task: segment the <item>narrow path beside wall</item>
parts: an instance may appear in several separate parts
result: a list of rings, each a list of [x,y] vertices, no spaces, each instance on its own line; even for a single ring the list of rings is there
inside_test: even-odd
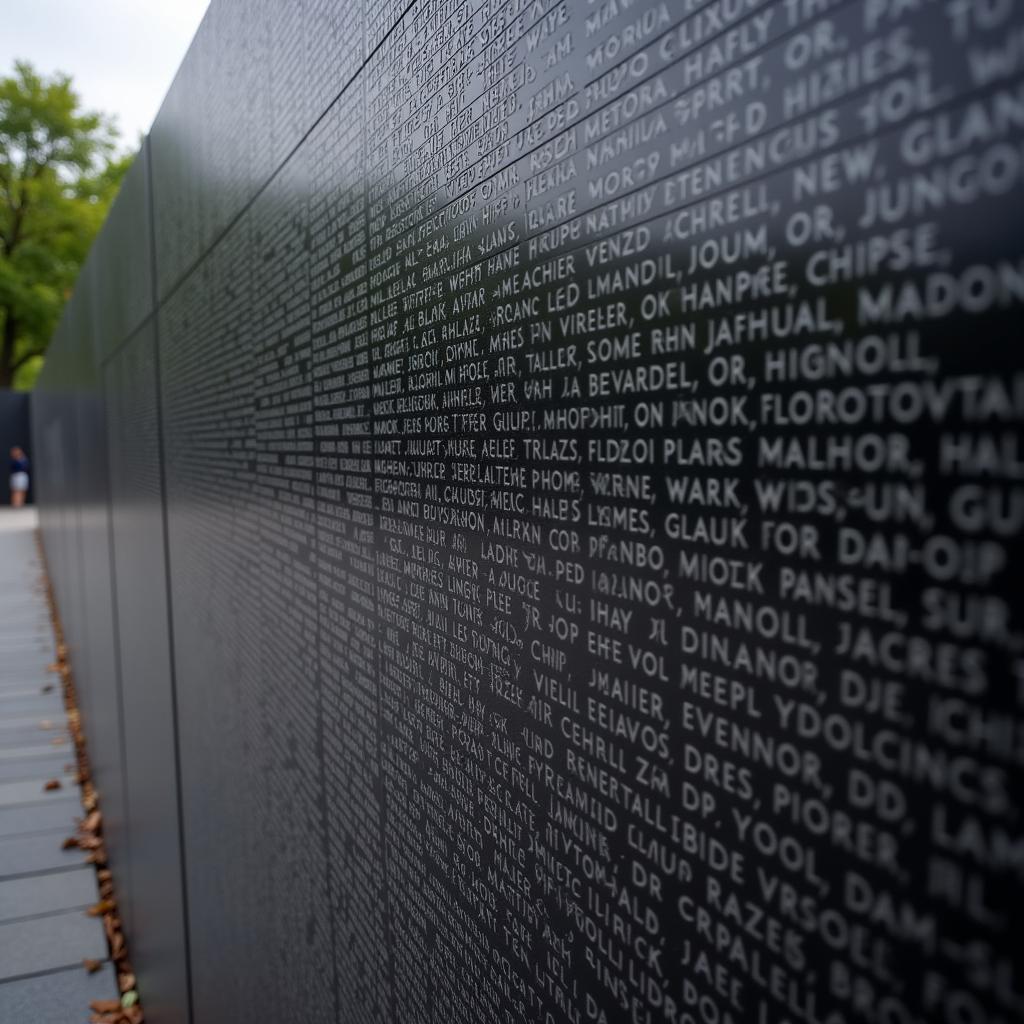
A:
[[[56,659],[55,642],[42,580],[43,569],[35,541],[36,511],[0,509],[0,1022],[30,1021],[34,1024],[72,1024],[89,1021],[91,1001],[117,997],[117,984],[101,920],[86,913],[99,899],[96,874],[81,848],[63,849],[64,840],[73,833],[83,813],[76,777],[75,756],[58,676],[46,668]],[[82,964],[87,958],[103,964],[91,975]]]

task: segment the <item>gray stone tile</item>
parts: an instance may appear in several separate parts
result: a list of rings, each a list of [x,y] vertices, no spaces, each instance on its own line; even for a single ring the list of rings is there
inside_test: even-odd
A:
[[[42,662],[25,662],[15,666],[5,666],[0,672],[0,686],[5,690],[12,688],[25,688],[37,690],[45,681],[59,681],[59,674],[52,672],[48,672]],[[0,644],[0,652],[4,648]],[[6,660],[6,651],[3,656]]]
[[[4,657],[0,665],[0,679],[5,679],[26,671],[36,671],[36,664],[41,661],[45,661],[42,671],[51,676],[55,677],[60,674],[54,669],[47,668],[47,665],[53,665],[55,661],[55,652],[48,652],[44,653],[43,649],[36,651],[19,650],[15,651],[9,649],[8,645],[0,643],[0,650],[4,650]],[[25,661],[30,663],[26,670]],[[49,654],[49,660],[46,659]]]
[[[0,732],[0,763],[9,758],[11,751],[40,747],[45,748],[49,754],[64,747],[70,746],[70,733],[64,728],[46,730],[40,729],[39,720],[34,720],[32,725],[23,727],[19,731],[11,730],[7,732]],[[61,745],[50,742],[57,737],[61,737],[65,740]]]
[[[57,756],[59,751],[55,753],[55,747],[47,740],[55,735],[63,735],[52,731],[37,731],[29,735],[30,742],[22,745],[11,745],[0,747],[0,764],[21,760],[45,758]]]
[[[0,784],[0,807],[37,803],[44,803],[66,798],[69,794],[78,799],[78,789],[63,789],[46,792],[43,787],[46,781],[45,775],[35,779]]]
[[[51,753],[48,757],[6,761],[0,758],[0,783],[25,780],[44,776],[48,778],[59,778],[65,787],[70,789],[74,787],[76,773],[74,765],[69,763],[67,757],[53,757]]]
[[[10,732],[14,732],[29,728],[34,729],[39,728],[41,720],[34,716],[30,715],[24,715],[20,716],[12,716],[0,722],[0,738]],[[39,696],[50,696],[50,694],[44,694],[40,691]]]
[[[0,807],[0,843],[7,837],[39,833],[60,832],[64,837],[75,831],[76,823],[84,814],[76,789],[58,791],[57,798],[42,803]]]
[[[9,695],[0,695],[0,716],[15,715],[22,717],[30,715],[42,718],[53,718],[63,714],[63,704],[58,695],[52,694],[44,695],[37,691],[28,690]]]
[[[61,699],[62,695],[59,685],[55,685],[52,690],[44,692],[44,686],[48,683],[59,683],[59,678],[53,674],[44,674],[26,675],[0,680],[0,701],[6,701],[15,697],[36,696]]]
[[[44,655],[20,656],[9,656],[5,651],[3,672],[0,676],[0,681],[15,681],[20,678],[27,681],[39,679],[45,676],[57,677],[57,673],[47,671],[47,666],[53,660]]]
[[[107,956],[107,944],[101,921],[77,910],[28,920],[0,924],[0,949],[4,950],[4,956],[0,960],[0,979],[12,978],[57,968],[79,966],[85,958],[104,960]],[[36,1018],[31,1015],[28,1019],[34,1022]],[[0,1013],[0,1020],[8,1020]]]
[[[58,677],[52,674],[44,674],[37,677],[21,677],[9,679],[0,679],[0,699],[16,696],[36,695],[41,696],[54,696],[61,697]],[[48,684],[53,684],[50,690],[43,689]]]
[[[17,647],[3,645],[4,655],[3,670],[5,675],[12,675],[21,671],[46,670],[46,666],[54,661],[55,651],[50,647],[33,644]]]
[[[97,974],[89,975],[80,964],[38,977],[22,979],[0,983],[0,1022],[28,1022],[35,1024],[84,1024],[90,1016],[89,1005],[93,1000],[117,998],[117,986],[112,966],[108,962]]]
[[[99,898],[95,871],[90,865],[76,870],[36,875],[0,881],[0,922],[26,917],[74,909],[83,909],[95,903]]]
[[[0,878],[64,868],[76,868],[85,864],[86,853],[78,848],[62,849],[63,841],[69,833],[54,832],[8,837],[0,840]]]
[[[46,625],[41,625],[37,619],[26,619],[22,625],[6,623],[7,628],[0,635],[0,644],[16,649],[27,646],[39,646],[55,648],[54,641]],[[0,610],[0,618],[4,614]]]

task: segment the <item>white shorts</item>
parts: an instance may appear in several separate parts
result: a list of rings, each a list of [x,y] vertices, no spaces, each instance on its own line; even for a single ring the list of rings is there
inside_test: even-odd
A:
[[[10,480],[10,488],[12,492],[27,491],[29,487],[29,477],[27,472],[16,472],[11,475]]]

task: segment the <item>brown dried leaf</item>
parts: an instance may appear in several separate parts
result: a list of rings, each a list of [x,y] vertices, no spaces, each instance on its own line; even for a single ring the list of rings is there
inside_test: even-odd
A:
[[[60,779],[49,779],[44,785],[44,791],[52,791],[61,789],[62,785]]]
[[[102,819],[101,814],[98,810],[94,810],[84,819],[81,825],[82,830],[89,832],[98,832]]]
[[[119,1012],[121,1009],[120,1001],[115,999],[110,999],[106,1000],[94,1000],[90,1002],[90,1009],[97,1013],[101,1014]]]
[[[136,980],[134,974],[129,972],[122,974],[119,978],[119,987],[122,992],[126,992],[135,988]]]
[[[46,671],[54,673],[60,672],[61,666],[56,662],[52,663],[49,663],[46,668]]]
[[[130,1007],[122,1010],[123,1018],[128,1024],[142,1024],[143,1020],[143,1014],[141,1008],[137,1005]]]
[[[65,839],[62,844],[62,849],[66,850],[79,847],[79,838],[75,836],[72,836]]]
[[[90,916],[97,917],[110,912],[117,906],[110,900],[101,900],[87,909],[87,912]]]
[[[83,960],[83,965],[89,974],[93,974],[97,972],[102,968],[103,962],[99,960],[86,958],[88,959]]]

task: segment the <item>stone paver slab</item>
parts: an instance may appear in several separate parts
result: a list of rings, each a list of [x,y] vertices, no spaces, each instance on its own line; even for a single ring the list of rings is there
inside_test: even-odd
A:
[[[95,871],[90,865],[74,870],[49,874],[42,874],[0,881],[0,922],[62,911],[85,908],[98,901],[98,892]]]
[[[90,1017],[89,1004],[94,1000],[115,998],[116,982],[110,963],[91,976],[79,965],[38,977],[20,979],[0,984],[0,1022],[30,1022],[34,1024],[84,1024]]]
[[[77,820],[83,816],[83,809],[75,791],[68,789],[58,793],[58,798],[41,803],[0,807],[0,842],[6,837],[42,833],[59,832],[69,836],[75,829]]]
[[[62,849],[62,844],[67,835],[58,832],[9,837],[0,841],[0,878],[66,868],[75,868],[85,864],[86,853],[78,848]]]
[[[106,938],[100,919],[91,917],[78,910],[58,914],[0,924],[0,950],[5,951],[0,961],[0,980],[38,973],[43,971],[81,965],[84,958],[103,960],[108,956]],[[35,1015],[26,1018],[35,1023]],[[0,1020],[8,1019],[0,1015]]]

